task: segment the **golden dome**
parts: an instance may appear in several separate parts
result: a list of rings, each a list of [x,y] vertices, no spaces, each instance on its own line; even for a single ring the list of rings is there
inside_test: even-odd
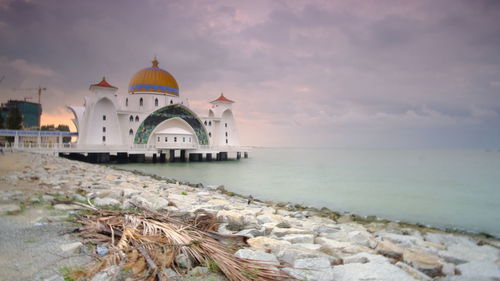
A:
[[[131,79],[129,85],[129,93],[148,92],[154,92],[174,95],[179,97],[179,88],[177,83],[174,77],[168,72],[158,67],[158,62],[155,58],[152,62],[152,67],[142,69],[135,74]]]

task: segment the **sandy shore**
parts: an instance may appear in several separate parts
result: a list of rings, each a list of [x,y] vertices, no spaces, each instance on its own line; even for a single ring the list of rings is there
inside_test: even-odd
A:
[[[429,280],[455,281],[470,280],[500,280],[500,243],[497,239],[453,233],[447,233],[432,229],[399,224],[394,222],[354,221],[349,217],[336,217],[324,212],[260,202],[247,203],[247,199],[223,191],[189,186],[130,172],[45,155],[18,153],[6,153],[0,156],[0,232],[0,275],[14,277],[6,280],[43,280],[47,278],[58,278],[57,271],[62,265],[46,265],[28,269],[24,268],[26,260],[39,265],[34,256],[25,255],[20,259],[11,259],[10,256],[30,243],[30,239],[18,234],[22,228],[38,231],[40,227],[53,224],[65,228],[65,220],[57,217],[67,217],[75,210],[59,210],[57,206],[46,206],[45,201],[51,197],[61,197],[85,200],[88,196],[96,206],[113,206],[117,208],[130,208],[132,203],[145,205],[159,210],[192,214],[201,209],[214,214],[221,224],[218,232],[243,234],[249,236],[249,248],[238,251],[236,255],[247,258],[267,260],[294,267],[283,269],[290,275],[302,280],[392,280],[396,281]],[[75,237],[45,231],[40,232],[51,234],[40,240],[39,251],[51,252],[43,247],[48,247],[59,255],[75,255],[75,251],[81,255],[86,247],[77,247],[66,253],[61,247],[76,242]]]

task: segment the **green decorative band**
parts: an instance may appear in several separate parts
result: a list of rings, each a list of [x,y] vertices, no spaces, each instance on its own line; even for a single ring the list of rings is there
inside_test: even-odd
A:
[[[162,122],[169,119],[177,117],[182,119],[188,123],[194,130],[200,145],[208,145],[208,139],[207,134],[204,127],[200,121],[193,113],[183,106],[179,105],[171,105],[159,109],[154,112],[147,117],[141,124],[137,130],[135,135],[134,142],[136,144],[147,144],[149,138],[154,129]]]

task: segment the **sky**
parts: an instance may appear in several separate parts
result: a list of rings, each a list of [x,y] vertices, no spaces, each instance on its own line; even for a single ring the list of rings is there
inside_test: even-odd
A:
[[[121,95],[127,95],[128,82],[135,72],[150,65],[154,55],[158,58],[161,67],[173,74],[179,84],[181,96],[189,98],[191,106],[200,114],[205,115],[211,101],[222,93],[235,102],[234,111],[242,144],[261,146],[302,146],[356,148],[471,148],[500,149],[500,1],[492,0],[379,0],[282,1],[278,0],[229,1],[91,0],[0,0],[0,77],[5,76],[0,85],[0,101],[30,97],[37,101],[36,91],[23,89],[46,87],[42,95],[42,124],[70,124],[72,116],[65,105],[82,105],[84,97],[91,94],[87,88],[105,76]]]

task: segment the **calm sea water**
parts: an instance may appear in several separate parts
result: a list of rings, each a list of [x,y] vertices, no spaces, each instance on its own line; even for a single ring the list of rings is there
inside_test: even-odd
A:
[[[423,224],[440,227],[447,227],[476,232],[484,232],[500,237],[500,151],[468,150],[363,150],[271,148],[267,149],[254,149],[250,154],[250,158],[237,161],[152,164],[135,164],[115,165],[122,169],[137,170],[147,173],[194,183],[200,182],[206,185],[223,185],[231,191],[265,200],[287,201],[317,207],[327,207],[333,210],[354,213],[362,215],[375,215],[382,218]]]

